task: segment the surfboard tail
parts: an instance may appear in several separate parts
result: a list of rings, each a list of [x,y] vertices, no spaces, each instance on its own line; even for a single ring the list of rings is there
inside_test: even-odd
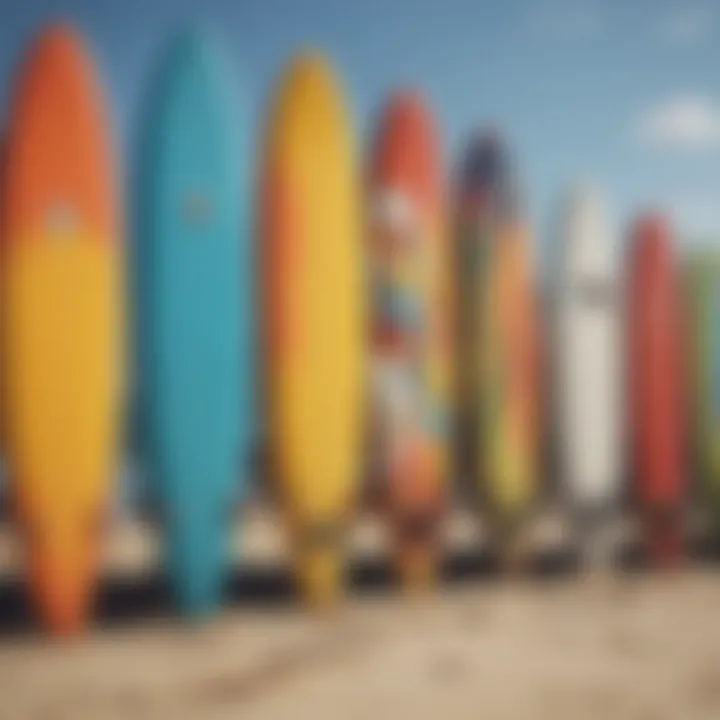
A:
[[[681,565],[684,557],[684,540],[681,528],[677,525],[672,527],[657,527],[650,530],[647,541],[648,556],[653,565],[662,569],[671,569]]]
[[[412,512],[400,512],[400,516],[392,518],[394,529],[395,556],[394,560],[396,572],[404,590],[411,594],[425,592],[437,582],[443,501],[438,500],[424,508],[419,508]]]
[[[500,568],[503,573],[510,575],[519,575],[530,569],[533,559],[529,542],[528,529],[531,517],[530,509],[518,507],[512,512],[499,513],[492,519],[493,529],[493,541]]]
[[[436,584],[438,575],[436,554],[429,548],[420,548],[413,551],[401,554],[397,560],[398,572],[403,590],[408,594],[421,594],[428,591]]]
[[[590,570],[600,570],[604,569],[611,570],[614,564],[617,552],[617,544],[614,537],[612,537],[609,528],[598,526],[590,531],[586,532],[580,540],[580,551],[581,561],[584,568]]]
[[[499,559],[502,572],[509,576],[521,575],[525,573],[529,570],[531,562],[529,551],[524,538],[518,532],[516,535],[506,538],[500,548]]]
[[[228,554],[226,535],[228,528],[221,523],[208,521],[204,526],[199,522],[172,523],[167,540],[167,556],[166,563],[176,602],[183,614],[191,620],[198,620],[213,614],[220,606],[226,577]]]
[[[674,508],[654,513],[647,519],[646,534],[646,549],[648,560],[655,566],[661,569],[671,569],[682,564],[685,550],[685,541],[683,525],[679,510]]]
[[[596,570],[611,569],[615,563],[619,548],[619,534],[617,530],[617,511],[613,502],[596,502],[577,510],[574,515],[574,531],[581,562],[583,567],[588,570]]]
[[[317,548],[305,550],[300,556],[297,566],[297,574],[296,578],[299,591],[309,606],[314,609],[325,610],[337,604],[342,595],[343,576],[342,555],[338,548]]]
[[[51,546],[38,548],[31,542],[28,547],[28,585],[42,623],[47,631],[57,637],[70,637],[79,634],[84,628],[93,600],[93,589],[96,572],[96,553],[85,545],[74,549],[66,543],[56,542]]]

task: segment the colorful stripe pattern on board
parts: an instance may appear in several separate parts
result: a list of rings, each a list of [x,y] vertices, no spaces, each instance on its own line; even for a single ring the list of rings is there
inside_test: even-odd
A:
[[[378,477],[385,491],[386,504],[396,542],[398,568],[406,584],[414,586],[427,585],[434,573],[441,514],[444,508],[449,469],[448,450],[448,420],[450,385],[449,261],[447,240],[443,223],[444,191],[440,153],[434,124],[422,100],[411,92],[394,96],[387,105],[378,126],[370,176],[371,226],[370,253],[374,306],[371,343],[373,396]]]

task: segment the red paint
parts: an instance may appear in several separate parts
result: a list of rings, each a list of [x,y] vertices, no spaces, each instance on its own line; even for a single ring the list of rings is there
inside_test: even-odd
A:
[[[6,175],[13,179],[3,186],[4,242],[23,242],[45,227],[48,208],[59,202],[72,207],[89,235],[103,241],[116,240],[119,233],[108,233],[107,228],[118,228],[120,223],[118,196],[114,173],[115,163],[111,150],[110,126],[105,112],[103,94],[90,58],[81,39],[70,26],[56,25],[44,31],[29,52],[27,61],[14,92],[3,165]]]
[[[632,233],[632,248],[628,296],[628,339],[631,404],[630,427],[637,499],[647,523],[649,551],[656,561],[668,560],[680,554],[680,512],[686,484],[685,451],[686,437],[683,386],[682,356],[683,348],[681,293],[679,273],[673,246],[673,235],[668,221],[660,215],[646,215],[637,220]]]
[[[434,222],[436,214],[441,213],[443,202],[443,177],[438,136],[433,120],[420,95],[409,91],[395,93],[385,109],[377,132],[371,169],[371,187],[399,187],[409,194],[414,204],[421,211],[424,222]]]

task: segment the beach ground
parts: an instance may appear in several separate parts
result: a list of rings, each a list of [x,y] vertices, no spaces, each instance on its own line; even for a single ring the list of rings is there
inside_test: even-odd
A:
[[[715,562],[694,561],[673,572],[619,571],[588,574],[565,569],[537,574],[505,576],[477,563],[458,563],[438,589],[421,596],[407,596],[381,576],[355,583],[349,597],[332,613],[317,616],[301,606],[288,587],[287,549],[278,538],[276,521],[256,517],[245,524],[253,529],[243,541],[245,554],[259,567],[272,566],[281,572],[243,580],[219,617],[193,627],[174,616],[166,596],[150,583],[145,591],[137,591],[137,571],[151,569],[158,556],[152,542],[136,530],[116,535],[111,559],[118,573],[129,572],[127,588],[104,600],[93,627],[82,638],[60,642],[42,636],[33,625],[17,590],[0,603],[0,720],[34,720],[232,718],[307,720],[486,719],[493,720],[706,720],[720,718],[720,572]],[[476,523],[457,521],[453,530],[455,545],[474,547]],[[7,570],[17,563],[17,550],[8,538],[0,544],[0,564]],[[383,545],[370,528],[355,544],[369,552]]]

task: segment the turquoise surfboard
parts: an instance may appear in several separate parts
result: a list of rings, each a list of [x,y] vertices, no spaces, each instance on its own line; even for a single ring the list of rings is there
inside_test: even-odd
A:
[[[248,118],[239,112],[221,56],[214,45],[200,33],[188,33],[174,42],[152,90],[141,151],[136,247],[134,252],[137,392],[136,419],[143,470],[163,527],[167,570],[179,607],[189,615],[207,614],[219,605],[229,557],[229,543],[233,510],[248,469],[253,410],[253,303],[249,217],[249,175]]]

